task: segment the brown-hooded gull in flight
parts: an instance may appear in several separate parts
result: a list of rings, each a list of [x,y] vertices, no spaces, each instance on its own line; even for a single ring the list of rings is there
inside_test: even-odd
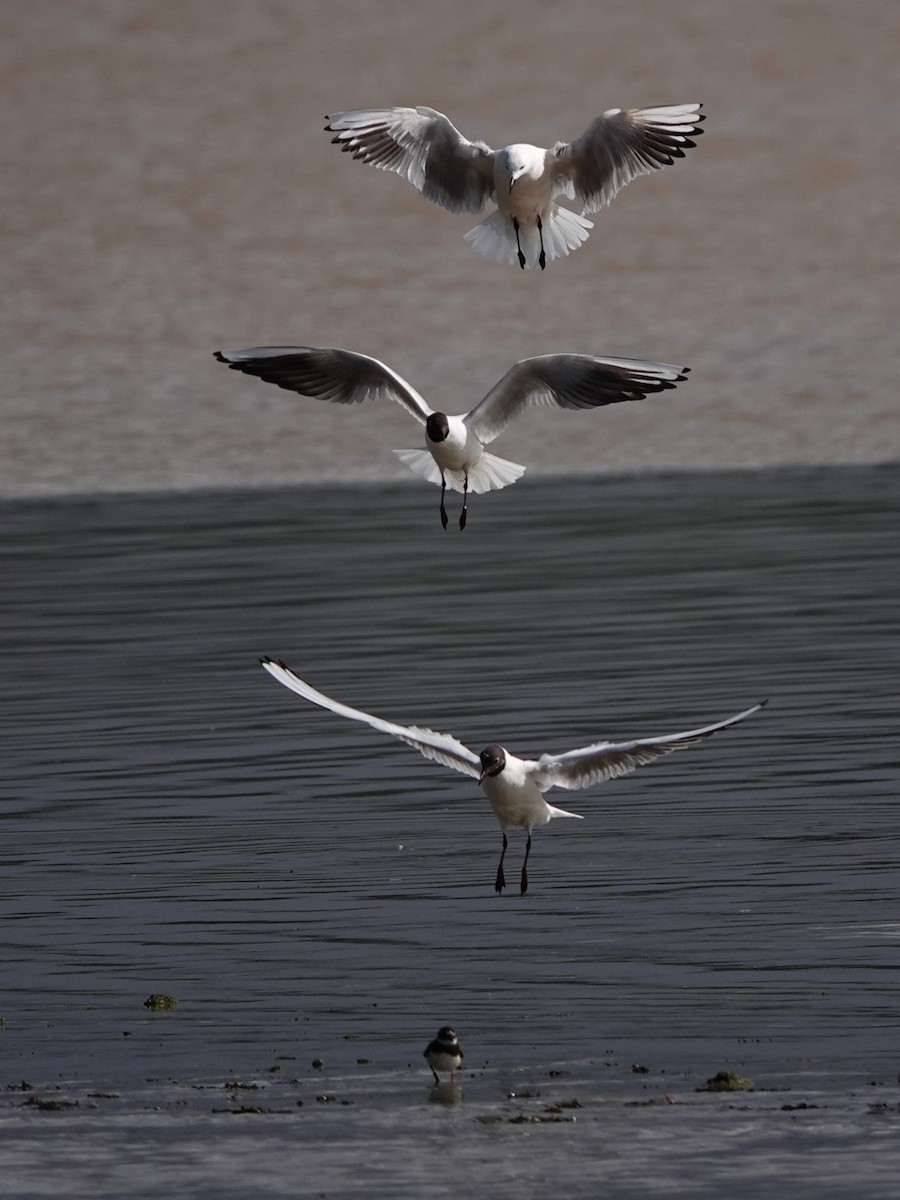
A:
[[[611,109],[594,119],[582,135],[570,143],[559,141],[549,149],[518,142],[495,151],[483,142],[469,142],[443,114],[426,106],[352,110],[328,115],[326,129],[334,134],[332,141],[355,158],[406,177],[424,197],[453,212],[479,213],[489,201],[498,209],[464,236],[487,259],[533,267],[567,254],[585,241],[593,224],[583,215],[599,211],[631,180],[680,159],[702,131],[701,103],[638,109]],[[555,197],[563,195],[581,204],[581,214],[555,204]]]
[[[500,745],[490,745],[477,755],[452,736],[416,726],[406,727],[363,712],[332,699],[308,685],[281,661],[263,657],[260,664],[279,682],[312,703],[344,717],[364,723],[407,744],[429,759],[477,779],[501,825],[503,844],[494,887],[499,894],[506,885],[503,866],[507,845],[506,828],[519,825],[528,833],[519,887],[524,895],[528,885],[527,867],[532,831],[557,817],[582,817],[546,803],[543,794],[553,787],[575,790],[624,775],[666,754],[689,747],[753,714],[767,704],[765,700],[725,720],[690,731],[620,742],[600,742],[558,755],[544,754],[538,760],[520,759]]]
[[[444,500],[447,486],[464,494],[459,526],[466,526],[468,492],[481,493],[510,485],[524,473],[525,467],[488,453],[485,448],[528,406],[549,405],[567,409],[587,409],[615,403],[643,399],[646,395],[670,389],[687,376],[690,368],[626,359],[608,359],[576,354],[555,354],[518,361],[470,412],[454,416],[432,410],[422,396],[396,372],[374,358],[342,349],[299,347],[259,347],[216,352],[215,357],[232,368],[306,396],[346,404],[384,398],[399,402],[425,429],[425,449],[395,450],[398,457],[416,473],[441,487],[441,521],[446,530],[448,521]]]

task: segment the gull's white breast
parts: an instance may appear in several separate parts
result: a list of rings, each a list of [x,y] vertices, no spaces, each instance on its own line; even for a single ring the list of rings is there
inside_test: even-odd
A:
[[[550,809],[540,791],[530,777],[525,763],[507,754],[506,766],[499,776],[487,776],[483,781],[483,789],[495,813],[502,824],[532,828],[542,826],[550,820]]]
[[[472,468],[481,458],[483,450],[482,444],[466,425],[461,416],[447,416],[449,429],[447,438],[442,441],[434,442],[426,435],[426,445],[438,466],[445,470],[464,471]]]
[[[507,147],[502,161],[495,161],[495,183],[496,201],[501,212],[532,225],[538,216],[546,218],[552,208],[552,184],[546,165],[547,150],[526,144]],[[509,165],[512,160],[525,168],[517,176],[511,190],[509,184]]]

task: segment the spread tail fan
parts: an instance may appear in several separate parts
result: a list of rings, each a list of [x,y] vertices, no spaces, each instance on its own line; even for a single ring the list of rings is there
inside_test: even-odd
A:
[[[526,471],[524,466],[485,452],[479,461],[468,473],[468,492],[475,494],[501,489],[515,482]],[[393,451],[410,469],[430,482],[440,485],[442,481],[441,470],[427,450],[409,449]],[[444,474],[448,488],[461,493],[465,490],[463,472],[447,470]]]
[[[503,263],[518,264],[518,254],[514,227],[510,218],[497,210],[464,236],[479,254],[491,260]],[[543,241],[547,262],[566,255],[586,240],[593,223],[579,214],[560,206],[555,206],[543,226]],[[539,266],[540,239],[536,226],[520,226],[519,238],[528,268]]]

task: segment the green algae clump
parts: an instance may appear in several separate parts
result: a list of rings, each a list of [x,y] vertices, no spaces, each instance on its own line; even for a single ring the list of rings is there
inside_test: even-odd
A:
[[[721,1092],[739,1091],[752,1087],[752,1081],[730,1071],[721,1071],[706,1081],[705,1085],[697,1089],[698,1091]]]
[[[144,1002],[144,1006],[152,1011],[161,1011],[174,1009],[177,1005],[177,999],[172,996],[161,993],[152,993]]]

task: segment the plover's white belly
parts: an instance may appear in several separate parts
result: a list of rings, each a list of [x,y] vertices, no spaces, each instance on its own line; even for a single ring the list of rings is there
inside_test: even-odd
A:
[[[441,1072],[452,1072],[458,1069],[462,1062],[461,1055],[444,1052],[438,1052],[430,1051],[427,1056],[428,1061],[434,1070]]]

